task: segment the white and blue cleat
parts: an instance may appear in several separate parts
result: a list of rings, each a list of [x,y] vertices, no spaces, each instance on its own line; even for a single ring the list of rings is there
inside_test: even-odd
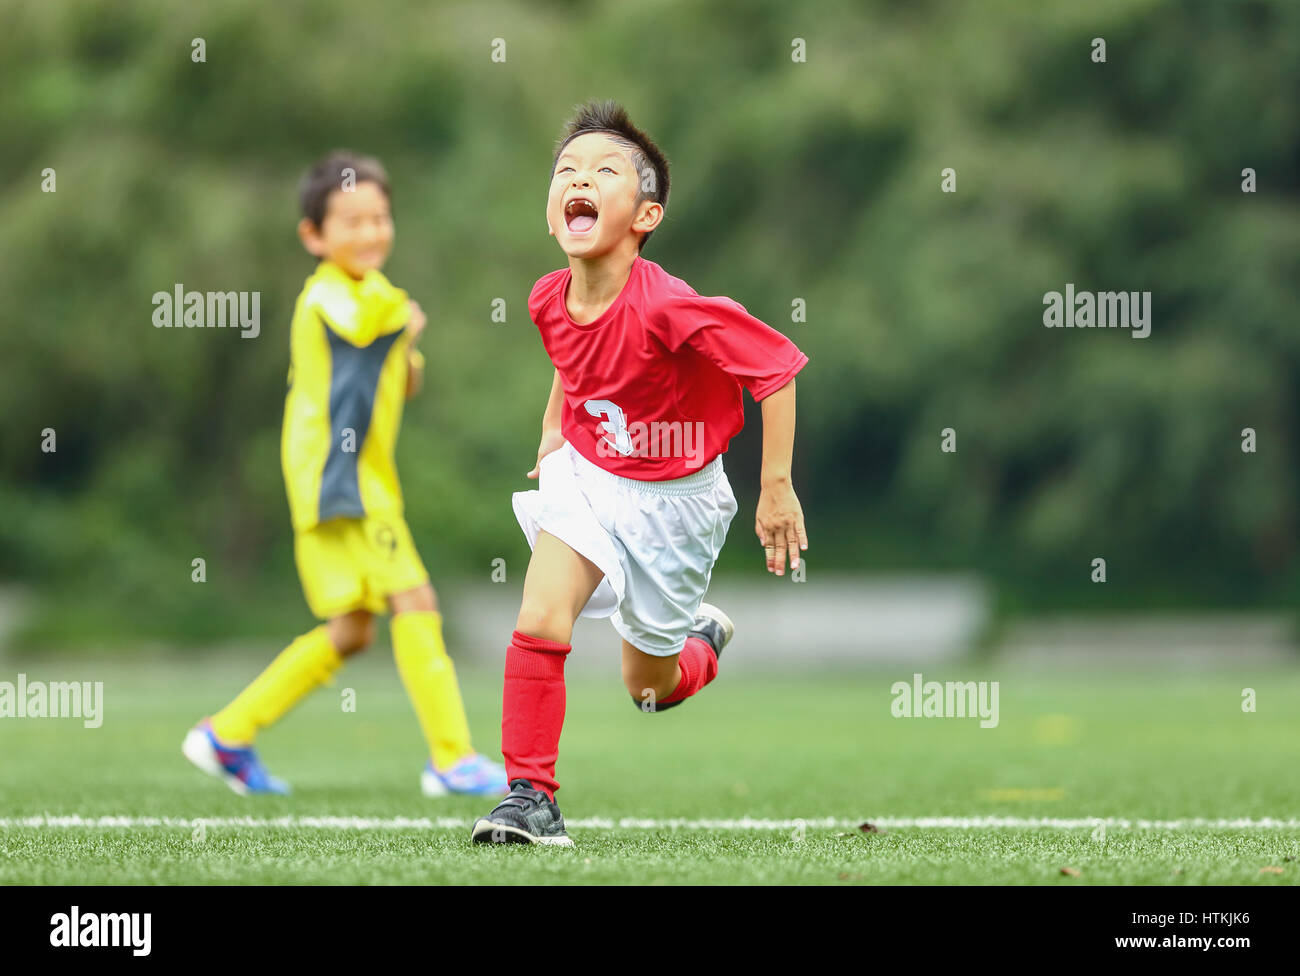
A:
[[[424,795],[433,797],[453,794],[483,796],[506,795],[509,791],[505,768],[480,754],[473,754],[460,760],[447,770],[438,771],[430,760],[421,774],[421,788]]]
[[[251,746],[236,746],[221,742],[212,730],[209,720],[206,719],[189,731],[182,745],[182,752],[197,768],[225,782],[233,791],[242,796],[258,794],[287,795],[290,791],[288,784],[269,773]]]

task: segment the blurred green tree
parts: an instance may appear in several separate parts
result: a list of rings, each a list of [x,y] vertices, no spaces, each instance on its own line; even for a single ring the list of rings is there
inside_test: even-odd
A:
[[[1295,590],[1300,150],[1300,4],[1125,0],[1096,3],[825,2],[480,3],[457,5],[232,2],[215,9],[145,0],[106,5],[59,1],[0,10],[0,293],[5,296],[0,575],[37,584],[48,597],[41,633],[215,634],[257,627],[272,603],[304,612],[296,596],[277,452],[292,301],[312,264],[294,238],[296,179],[315,156],[341,145],[380,155],[392,174],[399,243],[386,271],[430,312],[427,391],[409,409],[399,454],[410,521],[436,579],[525,558],[508,500],[531,463],[550,370],[525,308],[531,283],[563,259],[541,227],[550,146],[572,104],[592,96],[619,98],[674,159],[672,209],[645,254],[705,293],[726,293],[797,340],[813,360],[801,379],[796,481],[807,509],[815,571],[974,566],[1034,604],[1285,600]],[[1072,281],[1079,289],[1151,291],[1153,335],[1043,329],[1041,296]],[[261,292],[262,336],[152,328],[150,295],[174,287]],[[728,459],[742,505],[723,569],[759,571],[748,539],[760,445],[756,409]],[[1083,587],[1093,556],[1107,555],[1116,587]],[[209,559],[208,588],[188,586],[191,558]],[[1243,427],[1258,431],[1258,452],[1240,451]],[[1258,193],[1240,191],[1244,167],[1258,173]],[[57,431],[57,453],[39,451],[43,429]],[[943,429],[957,430],[958,451],[939,451]],[[1096,36],[1107,39],[1107,62],[1090,60]],[[957,193],[939,190],[946,167],[956,171]],[[40,192],[45,168],[57,173],[57,192]],[[806,41],[806,62],[791,59],[794,38]],[[505,40],[505,62],[491,59],[493,38]]]

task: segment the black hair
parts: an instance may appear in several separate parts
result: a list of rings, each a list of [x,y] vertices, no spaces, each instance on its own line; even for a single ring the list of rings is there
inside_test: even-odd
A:
[[[302,216],[308,219],[319,229],[325,217],[330,193],[343,188],[345,177],[353,185],[365,182],[374,182],[391,202],[391,192],[387,174],[382,164],[375,158],[357,154],[347,150],[335,150],[316,162],[301,180],[299,188],[299,201]]]

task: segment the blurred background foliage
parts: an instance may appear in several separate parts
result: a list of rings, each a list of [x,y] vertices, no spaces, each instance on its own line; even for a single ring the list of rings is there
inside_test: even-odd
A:
[[[312,264],[294,237],[296,180],[313,158],[336,146],[378,154],[392,176],[398,242],[386,271],[429,311],[427,390],[409,406],[399,453],[410,522],[435,580],[487,577],[492,558],[505,557],[517,584],[528,552],[508,503],[533,461],[550,369],[525,306],[533,280],[563,263],[542,222],[551,146],[572,105],[591,96],[619,98],[674,161],[671,208],[645,254],[705,294],[728,294],[796,340],[813,360],[800,379],[796,480],[811,531],[810,580],[818,573],[974,569],[998,581],[1004,608],[1285,604],[1296,592],[1300,252],[1300,3],[1169,0],[1022,2],[484,2],[458,5],[372,2],[9,2],[0,10],[0,290],[3,295],[0,578],[29,584],[40,602],[28,639],[214,637],[260,632],[307,616],[297,588],[278,454],[291,305]],[[1152,291],[1153,334],[1044,329],[1041,297],[1069,282],[1082,289]],[[179,283],[192,290],[261,292],[262,334],[153,328],[151,294]],[[727,461],[742,506],[720,572],[762,572],[751,530],[761,441],[754,405]],[[1088,584],[1093,557],[1108,558],[1110,586]],[[1258,453],[1242,454],[1241,428],[1258,430]],[[189,582],[194,557],[207,559],[207,585]],[[958,452],[940,453],[942,428],[957,429]],[[1242,168],[1258,171],[1258,193],[1241,193]],[[957,193],[940,193],[942,168],[957,170]],[[39,191],[44,167],[57,170],[57,193]],[[1092,37],[1107,41],[1107,63],[1090,60]],[[45,427],[57,430],[57,453],[39,451]],[[191,39],[204,38],[207,63],[191,62]],[[791,61],[793,38],[806,39],[807,63]],[[793,299],[807,301],[807,323],[791,322]],[[507,301],[507,323],[490,320],[495,298]],[[506,40],[505,64],[489,57],[496,37]]]

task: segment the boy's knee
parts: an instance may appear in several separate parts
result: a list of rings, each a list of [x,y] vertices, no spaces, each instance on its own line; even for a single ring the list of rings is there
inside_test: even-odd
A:
[[[634,667],[624,666],[622,675],[625,687],[631,696],[638,702],[652,702],[670,695],[675,689],[680,676],[674,663],[670,674],[667,669]]]
[[[520,609],[516,623],[516,630],[520,633],[540,639],[566,644],[571,640],[574,621],[571,614],[565,610],[534,601],[525,600]]]
[[[638,678],[624,674],[623,681],[626,689],[635,702],[642,703],[655,702],[660,696],[653,684],[649,684]]]
[[[374,639],[374,623],[372,614],[364,612],[355,612],[331,620],[328,625],[330,638],[335,647],[341,655],[348,656],[364,650]]]
[[[622,679],[626,689],[633,698],[639,700],[644,697],[643,692],[649,691],[653,692],[653,688],[645,684],[637,671],[624,666],[622,670]]]
[[[390,597],[390,604],[393,614],[409,612],[436,612],[438,608],[436,594],[431,584],[427,583]]]

